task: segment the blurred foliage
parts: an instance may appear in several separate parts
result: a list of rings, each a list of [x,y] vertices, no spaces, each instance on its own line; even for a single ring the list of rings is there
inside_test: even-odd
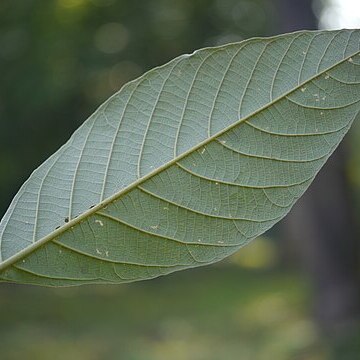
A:
[[[266,360],[273,359],[321,360],[330,358],[334,346],[321,340],[310,315],[307,296],[309,292],[303,280],[295,274],[275,271],[280,260],[274,242],[261,238],[242,250],[223,265],[171,275],[163,279],[125,286],[87,287],[64,289],[44,289],[9,285],[0,287],[0,344],[2,360],[33,359],[119,359],[140,360],[185,359],[189,360],[242,359]],[[279,21],[276,0],[148,0],[0,0],[0,213],[4,212],[11,199],[32,170],[67,140],[72,133],[95,109],[98,105],[128,81],[155,66],[160,65],[183,53],[190,53],[196,49],[250,37],[276,34]],[[360,176],[350,164],[349,175],[354,185],[360,190]],[[348,358],[342,350],[342,359],[355,359],[351,354]],[[360,163],[357,155],[351,161]]]

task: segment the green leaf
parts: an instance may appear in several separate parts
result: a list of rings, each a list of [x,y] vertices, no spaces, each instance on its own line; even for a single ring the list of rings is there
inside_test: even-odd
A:
[[[89,283],[118,283],[151,278],[178,270],[213,263],[229,255],[268,229],[286,215],[296,201],[304,192],[348,130],[360,109],[360,81],[359,30],[300,32],[269,38],[260,38],[197,51],[190,55],[183,55],[129,83],[102,105],[73,135],[70,140],[36,170],[18,192],[0,224],[0,280],[56,286],[64,286]]]

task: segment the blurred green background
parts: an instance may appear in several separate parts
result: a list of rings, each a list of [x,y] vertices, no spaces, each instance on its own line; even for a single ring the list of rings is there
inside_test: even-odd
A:
[[[354,126],[352,133],[305,197],[292,213],[289,219],[224,262],[205,268],[189,270],[151,281],[118,286],[88,286],[64,289],[52,289],[6,284],[0,284],[0,360],[40,359],[210,360],[215,359],[296,360],[358,359],[360,351],[359,320],[359,239],[356,220],[359,207],[360,181],[360,126]],[[331,15],[337,21],[335,0],[172,0],[0,0],[0,213],[4,213],[12,198],[31,171],[66,141],[75,129],[107,98],[125,83],[153,67],[164,63],[178,55],[206,46],[211,46],[255,36],[262,36],[302,29],[313,29],[331,26]]]

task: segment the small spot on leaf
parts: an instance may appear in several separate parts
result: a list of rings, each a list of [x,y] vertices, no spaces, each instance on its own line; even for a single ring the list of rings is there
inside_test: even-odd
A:
[[[100,220],[96,219],[95,222],[96,223],[100,225],[100,226],[104,226],[103,222]]]

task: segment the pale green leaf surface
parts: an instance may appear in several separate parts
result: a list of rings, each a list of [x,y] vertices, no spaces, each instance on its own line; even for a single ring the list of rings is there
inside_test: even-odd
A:
[[[69,141],[36,170],[18,192],[0,224],[0,280],[58,286],[92,283],[117,283],[152,278],[178,270],[219,261],[268,229],[285,216],[296,201],[303,193],[346,133],[360,111],[360,30],[342,30],[325,32],[299,32],[271,38],[260,38],[197,51],[190,55],[183,55],[129,83],[102,105],[73,135]]]

